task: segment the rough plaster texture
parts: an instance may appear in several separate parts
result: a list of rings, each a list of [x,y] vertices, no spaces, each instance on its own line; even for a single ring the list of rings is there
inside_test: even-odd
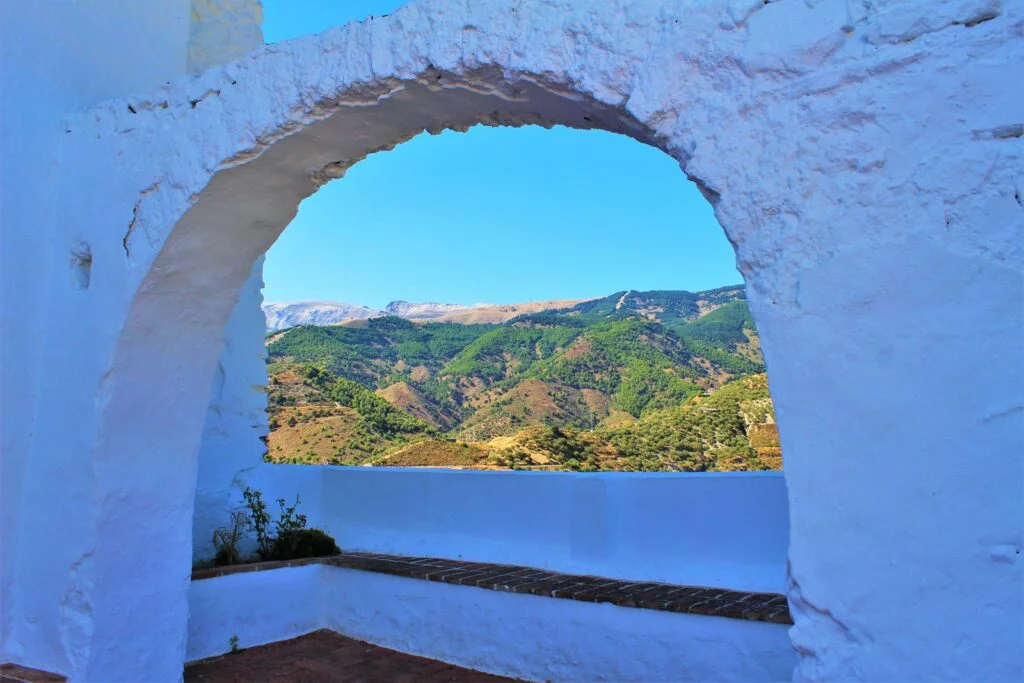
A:
[[[791,513],[790,590],[797,680],[1016,679],[1024,675],[1022,544],[1022,270],[1024,112],[1018,88],[1024,30],[1021,2],[993,0],[788,0],[467,2],[439,0],[409,6],[391,15],[257,51],[243,60],[135,97],[108,102],[56,126],[57,111],[88,103],[53,100],[13,158],[32,162],[4,189],[4,359],[19,365],[4,381],[4,604],[15,604],[4,647],[23,663],[70,673],[78,680],[174,680],[184,657],[193,504],[200,446],[225,326],[254,265],[295,213],[298,202],[370,152],[389,148],[423,130],[532,123],[604,128],[662,148],[703,188],[735,249],[762,337],[783,442]],[[14,283],[30,287],[27,326],[9,324],[8,293]],[[14,116],[30,119],[32,103],[19,98]],[[37,504],[60,490],[60,506]],[[74,542],[38,544],[36,538],[66,538]]]
[[[240,504],[247,476],[262,463],[262,456],[266,448],[263,440],[269,432],[264,389],[266,382],[265,347],[263,334],[252,334],[253,330],[265,324],[260,308],[263,258],[259,258],[240,293],[240,303],[235,309],[225,329],[225,343],[215,372],[209,408],[206,416],[200,453],[193,520],[193,541],[196,558],[208,558],[214,555],[212,536],[215,529],[228,524],[228,511]],[[271,490],[262,489],[273,506],[275,488]],[[291,497],[300,492],[281,491],[279,495]],[[242,305],[254,301],[254,306]]]
[[[277,641],[324,628],[387,647],[488,672],[533,681],[782,681],[790,678],[795,659],[783,625],[672,613],[492,591],[331,567],[310,566],[240,574],[193,582],[189,591],[190,611],[187,659],[194,660],[226,653],[232,635],[237,635],[242,648]],[[261,602],[250,611],[250,595],[261,595]]]
[[[263,20],[262,0],[192,0],[191,6],[187,66],[189,73],[197,74],[209,68],[224,64],[249,52],[263,44],[262,24]]]
[[[85,630],[75,616],[76,608],[88,603],[86,595],[67,589],[87,563],[92,544],[89,528],[91,447],[61,438],[71,421],[96,410],[95,392],[68,390],[79,382],[91,383],[102,360],[102,344],[93,347],[87,334],[65,347],[51,321],[65,315],[83,316],[81,281],[89,270],[87,230],[57,223],[55,207],[63,181],[59,177],[66,116],[113,97],[155,88],[185,74],[189,7],[180,0],[146,0],[123,12],[125,2],[113,0],[0,1],[0,383],[0,660],[38,661],[53,669],[70,670],[69,660],[80,655]],[[118,327],[115,319],[100,314],[82,328],[106,327],[108,336]],[[51,587],[46,593],[36,593],[36,584]],[[46,547],[44,556],[36,556],[38,546]]]

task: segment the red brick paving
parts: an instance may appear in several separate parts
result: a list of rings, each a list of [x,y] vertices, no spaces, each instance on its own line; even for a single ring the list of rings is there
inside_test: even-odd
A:
[[[418,657],[348,638],[327,629],[293,639],[247,649],[240,652],[200,661],[186,666],[184,676],[185,683],[464,683],[501,683],[515,680],[458,667],[439,661]]]

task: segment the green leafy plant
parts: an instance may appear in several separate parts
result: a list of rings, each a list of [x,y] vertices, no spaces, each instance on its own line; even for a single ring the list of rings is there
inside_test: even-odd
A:
[[[279,519],[275,522],[276,536],[278,537],[299,531],[305,528],[307,523],[307,516],[296,512],[297,507],[301,502],[299,496],[296,496],[296,500],[293,505],[286,507],[284,498],[277,499],[277,502],[281,511]]]
[[[302,500],[297,495],[294,504],[288,506],[284,498],[276,499],[281,512],[277,520],[272,519],[266,504],[262,499],[262,492],[247,487],[243,493],[248,511],[238,511],[245,523],[241,528],[248,528],[254,531],[257,537],[258,553],[261,560],[286,560],[333,555],[341,552],[333,538],[322,530],[306,528],[308,521],[307,515],[296,511]]]
[[[260,491],[248,487],[242,492],[248,510],[247,519],[249,529],[255,532],[257,539],[258,552],[261,558],[266,558],[269,553],[272,539],[268,532],[271,519],[266,503],[262,499]]]

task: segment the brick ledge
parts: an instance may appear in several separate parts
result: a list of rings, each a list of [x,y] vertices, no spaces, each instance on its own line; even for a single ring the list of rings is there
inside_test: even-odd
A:
[[[0,664],[0,682],[7,683],[64,683],[68,680],[65,676],[51,673],[11,663]]]
[[[281,562],[270,562],[193,570],[192,580],[204,580],[233,574],[318,564],[493,590],[638,608],[785,624],[792,624],[786,597],[775,593],[756,593],[709,587],[687,586],[655,582],[638,582],[583,575],[567,574],[528,567],[432,558],[357,552],[347,552],[336,556]]]

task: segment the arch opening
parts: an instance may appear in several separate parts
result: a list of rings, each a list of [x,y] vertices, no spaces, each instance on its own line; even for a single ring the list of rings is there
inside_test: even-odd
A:
[[[465,130],[475,125],[520,127],[525,124],[606,130],[657,148],[674,158],[689,176],[688,162],[696,144],[659,99],[665,93],[622,95],[631,57],[619,54],[623,65],[591,75],[565,73],[559,68],[530,70],[493,64],[439,68],[442,59],[395,65],[391,77],[378,68],[358,79],[330,82],[307,61],[288,61],[296,56],[304,58],[306,46],[285,46],[278,65],[271,78],[257,68],[249,79],[221,74],[222,87],[190,95],[182,139],[211,144],[191,159],[193,179],[157,177],[135,203],[123,246],[129,262],[146,266],[119,335],[111,371],[105,376],[97,446],[104,454],[99,487],[120,492],[97,505],[97,525],[123,524],[124,509],[149,509],[159,500],[167,507],[160,515],[140,517],[133,529],[137,537],[165,544],[172,528],[175,564],[184,572],[190,565],[194,511],[200,474],[198,455],[211,390],[225,374],[218,365],[224,328],[255,265],[293,217],[300,202],[369,154],[391,148],[424,131]],[[181,587],[169,573],[149,588],[167,607],[166,630],[180,633],[187,618],[187,601]],[[147,564],[145,542],[115,553],[116,539],[97,541],[105,555],[129,566]],[[108,599],[129,598],[115,567],[97,567]],[[259,470],[257,462],[250,469],[218,464],[216,477],[239,481]],[[112,616],[97,623],[97,637],[124,627],[123,620]],[[720,199],[711,183],[690,177],[714,207]],[[135,102],[130,111],[155,111]],[[96,667],[110,666],[99,652]],[[134,480],[124,486],[127,471]]]
[[[368,160],[350,176],[318,191],[271,251],[264,270],[264,300],[268,317],[270,463],[443,467],[536,471],[735,471],[780,469],[781,460],[759,344],[731,249],[697,189],[682,180],[672,159],[617,135],[593,132],[499,129],[424,139]],[[342,221],[366,233],[345,241]],[[343,405],[329,398],[331,390],[343,394]],[[500,306],[466,305],[484,301],[504,303]],[[443,179],[425,178],[434,169]]]
[[[322,105],[315,121],[300,129],[280,131],[280,138],[258,152],[240,154],[225,161],[186,213],[177,221],[136,294],[118,347],[124,370],[117,384],[127,390],[123,401],[111,400],[105,425],[120,424],[119,404],[133,409],[148,400],[141,389],[152,381],[132,382],[127,377],[131,370],[170,377],[189,428],[176,430],[175,441],[190,433],[188,452],[194,452],[203,413],[198,407],[214,378],[221,332],[256,261],[265,253],[296,214],[298,203],[372,152],[387,150],[423,131],[465,130],[472,125],[560,125],[580,129],[597,128],[624,135],[658,148],[684,163],[686,157],[626,112],[540,78],[508,78],[490,69],[459,80],[430,68],[422,80],[390,84],[373,92],[359,91],[360,101],[334,105],[332,112]],[[717,198],[698,182],[706,197]],[[138,395],[129,397],[133,386],[139,386]],[[180,323],[173,328],[166,325],[168,319]]]

